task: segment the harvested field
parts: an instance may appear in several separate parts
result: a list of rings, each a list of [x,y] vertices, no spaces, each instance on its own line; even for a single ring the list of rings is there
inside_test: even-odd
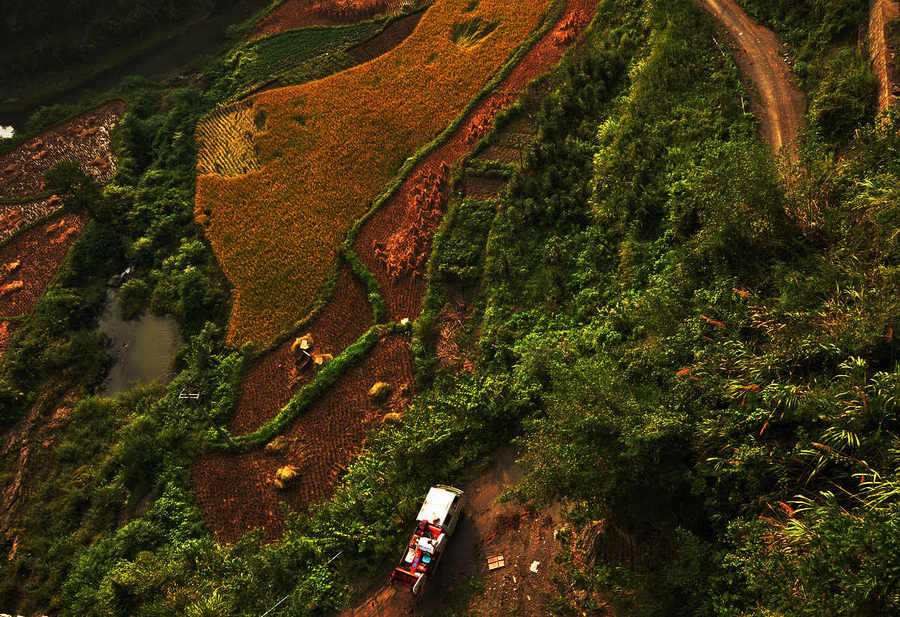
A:
[[[215,174],[227,177],[245,174],[259,169],[259,164],[253,144],[255,135],[264,128],[265,122],[264,115],[255,119],[251,105],[244,103],[239,103],[218,109],[198,123],[196,133],[198,148],[197,174]]]
[[[39,225],[17,237],[0,249],[0,315],[9,317],[26,315],[32,310],[65,259],[69,249],[77,238],[84,224],[83,220],[71,213],[52,222]]]
[[[412,34],[424,14],[423,10],[395,20],[388,25],[380,34],[347,50],[348,55],[358,64],[370,61],[386,53],[397,46]]]
[[[0,205],[0,241],[6,240],[23,228],[36,220],[49,215],[63,207],[62,200],[55,195],[47,198],[15,205]]]
[[[337,25],[351,23],[381,15],[395,13],[403,3],[402,0],[287,0],[261,20],[250,36],[254,39],[288,30],[315,25]]]
[[[266,113],[266,130],[253,140],[261,170],[229,179],[209,174],[198,177],[195,213],[206,224],[206,232],[224,272],[234,288],[234,301],[228,335],[229,344],[271,341],[308,312],[334,261],[339,244],[410,155],[442,131],[491,78],[524,39],[538,26],[550,0],[518,5],[499,0],[482,0],[474,10],[469,0],[438,0],[423,16],[414,33],[392,51],[368,63],[316,82],[265,92],[252,98],[254,118]],[[551,41],[526,58],[522,71],[517,71],[504,83],[517,93],[527,81],[558,59],[563,50]],[[452,40],[455,26],[479,16],[497,26],[487,35],[462,47]]]
[[[401,410],[413,379],[413,368],[408,336],[392,335],[382,340],[368,356],[344,375],[340,381],[297,420],[280,441],[284,451],[277,453],[263,449],[244,454],[209,453],[200,457],[191,470],[193,488],[210,527],[219,541],[234,542],[241,534],[260,527],[271,540],[277,538],[283,530],[284,518],[278,503],[283,501],[296,510],[302,510],[329,497],[347,465],[363,446],[366,433],[378,424],[385,414]],[[392,397],[380,405],[373,404],[366,392],[377,380],[393,385]],[[289,465],[298,468],[299,477],[282,491],[272,484],[277,469]]]
[[[293,357],[291,351],[293,338],[258,359],[248,372],[242,385],[236,411],[230,423],[230,430],[235,434],[243,434],[251,432],[275,417],[301,387],[310,381],[316,370],[310,367],[296,375],[292,375]],[[372,323],[372,313],[367,301],[367,291],[352,274],[347,266],[341,264],[334,295],[328,303],[301,334],[311,333],[315,342],[313,349],[314,353],[337,355],[360,337]]]
[[[413,205],[419,192],[418,179],[422,173],[439,173],[442,168],[454,166],[472,147],[467,138],[475,125],[483,126],[488,113],[495,115],[505,107],[497,101],[509,104],[522,93],[529,82],[548,70],[560,60],[566,48],[558,43],[560,32],[569,31],[574,23],[586,25],[596,9],[596,3],[586,0],[570,0],[562,17],[555,28],[551,29],[522,59],[491,95],[486,97],[469,115],[457,131],[447,142],[424,159],[388,200],[363,226],[353,246],[363,262],[377,277],[387,300],[389,320],[397,320],[407,317],[413,320],[420,312],[425,289],[425,281],[415,270],[400,273],[388,271],[385,260],[377,251],[386,239],[403,230],[419,224],[418,215]],[[441,217],[430,217],[426,241],[421,244],[421,250],[425,256],[430,253],[432,239]],[[442,213],[446,207],[446,200],[442,200]],[[573,23],[572,15],[580,15]]]
[[[486,200],[496,198],[507,184],[507,179],[480,176],[466,175],[457,187],[464,194],[469,197],[480,200]]]
[[[43,173],[61,161],[73,160],[100,182],[106,182],[115,175],[116,163],[111,155],[110,131],[124,111],[124,103],[117,101],[106,104],[45,132],[23,144],[0,158],[0,198],[15,198],[38,194],[43,191]]]

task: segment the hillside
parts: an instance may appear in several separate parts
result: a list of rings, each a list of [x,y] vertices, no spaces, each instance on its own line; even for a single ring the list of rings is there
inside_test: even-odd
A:
[[[0,538],[0,613],[62,617],[401,615],[712,617],[890,616],[900,613],[900,367],[895,332],[900,326],[900,127],[894,97],[900,10],[890,1],[604,0],[372,2],[361,0],[282,0],[209,29],[226,47],[160,72],[142,73],[33,114],[25,132],[0,144]],[[195,17],[165,4],[118,23],[97,8],[71,6],[52,19],[19,3],[4,27],[22,38],[61,28],[75,15],[86,17],[67,42],[47,39],[48,56],[15,66],[22,93],[36,93],[73,47],[91,49],[72,59],[85,76],[105,63],[94,56],[150,23],[164,32]],[[441,484],[464,489],[463,519],[420,597],[388,584],[429,486]],[[141,372],[142,343],[161,336],[146,319],[152,313],[177,322],[183,344],[161,374]],[[106,377],[126,361],[141,378],[129,391],[111,395]],[[105,329],[111,314],[140,341]]]

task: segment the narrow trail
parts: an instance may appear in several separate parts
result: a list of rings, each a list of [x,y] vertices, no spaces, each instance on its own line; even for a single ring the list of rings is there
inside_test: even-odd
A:
[[[785,154],[793,162],[798,158],[797,140],[806,106],[805,96],[794,84],[793,75],[781,55],[779,42],[771,31],[757,24],[732,0],[699,0],[700,4],[727,30],[736,47],[733,54],[743,76],[753,84],[754,91],[751,109],[760,122],[762,135],[768,141],[776,155]]]
[[[894,59],[895,50],[891,49],[886,30],[888,25],[900,17],[900,4],[895,0],[875,0],[871,6],[869,18],[869,43],[874,72],[879,82],[878,101],[878,113],[884,113],[893,103],[900,93],[897,81],[897,69]]]

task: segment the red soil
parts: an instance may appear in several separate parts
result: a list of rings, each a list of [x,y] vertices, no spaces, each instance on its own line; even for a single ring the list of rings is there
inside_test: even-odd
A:
[[[455,165],[472,147],[467,138],[473,132],[479,132],[485,124],[485,117],[493,118],[523,92],[528,83],[548,70],[559,61],[566,49],[559,42],[561,36],[571,42],[575,37],[567,33],[577,28],[583,28],[594,15],[597,3],[590,0],[570,0],[558,24],[538,41],[494,91],[480,102],[450,139],[418,164],[416,168],[391,197],[362,227],[354,246],[362,261],[376,275],[386,297],[389,319],[415,318],[420,313],[426,282],[412,270],[393,277],[376,254],[377,243],[382,243],[402,230],[421,223],[414,204],[418,190],[418,179],[423,172],[438,174],[443,167]],[[424,255],[430,254],[432,237],[440,221],[439,217],[429,218],[423,232],[427,237],[420,247]],[[440,205],[442,214],[447,207],[444,199]]]
[[[67,214],[53,223],[40,225],[19,236],[0,249],[0,316],[20,316],[30,313],[63,262],[68,252],[84,225],[84,221],[75,215]]]
[[[395,12],[401,4],[401,0],[287,0],[266,16],[254,29],[251,35],[252,40],[287,30],[316,25],[336,25],[352,23],[376,16]]]
[[[92,174],[99,182],[107,182],[115,174],[115,161],[111,154],[109,133],[123,112],[124,102],[114,101],[81,115],[74,119],[51,129],[28,141],[0,158],[0,198],[11,198],[37,194],[44,190],[43,183],[43,173],[59,162],[70,160],[77,161],[85,172]]]
[[[290,371],[293,365],[291,352],[292,338],[256,361],[243,382],[236,412],[230,424],[230,430],[236,434],[250,433],[274,417],[300,388],[310,381],[316,370],[312,365],[299,374],[300,379],[294,380]],[[335,293],[333,297],[302,334],[308,332],[313,335],[315,353],[337,355],[362,335],[372,323],[372,314],[368,304],[366,290],[352,274],[347,266],[342,264],[340,268]]]
[[[0,205],[0,241],[9,238],[25,226],[39,218],[46,216],[62,208],[62,200],[55,195],[48,198],[26,203],[13,205]]]
[[[300,511],[329,497],[347,465],[364,445],[366,434],[381,421],[384,414],[401,410],[413,379],[413,366],[408,337],[395,335],[383,339],[369,355],[345,374],[341,380],[296,421],[283,437],[287,444],[284,453],[276,454],[261,450],[243,454],[209,453],[198,459],[191,471],[193,489],[210,527],[219,541],[232,542],[244,533],[256,528],[262,528],[269,539],[276,539],[284,530],[284,517],[279,503],[283,501],[293,509]],[[291,464],[299,469],[299,478],[282,492],[271,483],[277,468]],[[391,398],[381,405],[373,404],[366,392],[375,381],[384,381],[395,387]]]

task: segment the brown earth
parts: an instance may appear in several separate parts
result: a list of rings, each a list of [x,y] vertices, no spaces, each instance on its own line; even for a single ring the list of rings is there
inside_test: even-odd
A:
[[[375,275],[386,297],[389,319],[415,318],[420,312],[425,289],[425,282],[421,272],[411,271],[390,274],[377,253],[378,245],[404,229],[419,225],[416,209],[412,206],[420,192],[419,179],[426,174],[442,175],[444,170],[455,165],[472,147],[469,136],[474,131],[484,130],[486,116],[493,117],[517,98],[531,81],[548,70],[558,62],[574,38],[569,33],[573,31],[580,32],[589,22],[596,10],[596,3],[589,0],[569,0],[563,15],[556,26],[530,49],[506,78],[472,110],[452,137],[419,163],[395,192],[362,227],[353,247],[362,261]],[[426,256],[431,250],[431,240],[442,217],[433,217],[424,231],[428,238],[419,248]],[[446,209],[446,198],[442,203],[442,211]]]
[[[0,158],[0,198],[6,199],[23,197],[40,193],[44,190],[43,183],[43,173],[59,162],[73,160],[100,182],[106,182],[114,176],[116,167],[115,160],[111,154],[110,131],[124,111],[124,102],[113,101],[40,134]]]
[[[67,214],[52,221],[41,224],[16,237],[0,248],[0,315],[9,317],[26,315],[31,311],[57,272],[84,225],[84,221],[74,214]]]
[[[743,75],[753,86],[751,109],[760,122],[762,135],[768,141],[776,155],[786,154],[789,160],[795,161],[798,156],[797,141],[806,107],[805,97],[795,84],[795,80],[781,52],[781,47],[773,32],[757,24],[732,0],[699,0],[701,5],[720,22],[734,43],[733,56]]]
[[[293,395],[315,375],[315,367],[309,367],[297,375],[299,379],[293,379],[291,372],[293,364],[290,348],[293,342],[293,338],[259,358],[247,373],[242,385],[236,411],[230,423],[229,429],[236,434],[249,433],[271,420],[289,401]],[[367,300],[367,291],[345,264],[340,264],[335,293],[323,309],[300,334],[311,333],[314,340],[313,353],[330,354],[335,357],[361,336],[372,323],[372,313]]]
[[[358,64],[362,64],[383,55],[397,46],[412,34],[424,15],[424,11],[419,11],[392,21],[377,35],[347,50],[347,54]]]
[[[553,574],[554,558],[560,547],[553,534],[560,527],[561,513],[558,505],[543,511],[530,510],[512,502],[497,503],[497,498],[520,481],[522,473],[511,450],[506,449],[500,452],[495,462],[476,478],[461,487],[466,491],[464,514],[433,579],[427,584],[421,597],[414,599],[405,588],[376,583],[373,589],[361,592],[364,597],[353,601],[353,606],[342,613],[342,617],[397,617],[403,615],[424,616],[455,609],[455,614],[475,614],[485,617],[504,617],[508,615],[535,617],[547,614],[544,601],[554,590]],[[487,557],[504,556],[505,567],[488,572]],[[468,582],[479,578],[484,582],[483,589],[466,598]],[[538,562],[535,573],[530,570],[533,562]]]
[[[280,440],[284,445],[282,452],[271,452],[261,449],[242,454],[208,453],[200,457],[191,469],[192,487],[210,528],[220,541],[232,542],[251,529],[261,528],[268,539],[273,540],[283,533],[284,519],[280,501],[299,512],[329,497],[352,459],[365,444],[365,437],[381,420],[385,414],[403,411],[411,392],[413,368],[408,336],[391,335],[381,340],[367,357],[346,372],[337,383],[293,423]],[[272,483],[277,469],[291,464],[299,470],[299,478],[284,490],[278,490]],[[366,392],[378,380],[393,386],[391,397],[380,405],[372,401]]]
[[[287,30],[316,25],[338,25],[356,22],[377,16],[396,12],[402,3],[401,0],[286,0],[258,23],[251,34],[251,40]]]
[[[895,0],[874,0],[871,5],[869,20],[869,43],[874,72],[879,82],[878,101],[878,113],[883,113],[889,108],[900,93],[897,81],[897,68],[895,58],[896,50],[892,49],[888,40],[886,29],[888,25],[900,17],[900,4]]]

